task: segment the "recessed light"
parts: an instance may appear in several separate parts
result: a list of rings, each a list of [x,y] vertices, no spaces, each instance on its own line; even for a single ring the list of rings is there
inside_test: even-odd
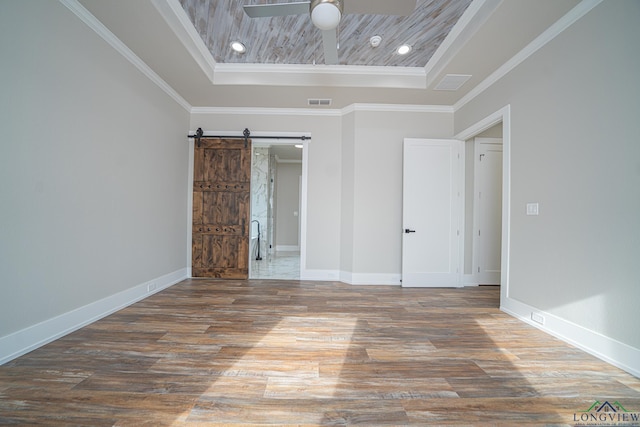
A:
[[[238,41],[234,41],[231,43],[231,47],[234,51],[238,53],[242,53],[246,52],[246,46],[242,43]]]
[[[397,49],[397,54],[401,55],[405,55],[409,53],[412,49],[412,46],[406,44],[401,46]]]

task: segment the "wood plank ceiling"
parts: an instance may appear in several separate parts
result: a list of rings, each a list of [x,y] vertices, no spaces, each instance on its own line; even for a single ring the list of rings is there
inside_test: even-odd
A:
[[[250,19],[243,11],[243,4],[274,3],[288,3],[284,1],[270,2],[251,0],[180,0],[181,4],[216,61],[220,63],[263,64],[324,64],[321,33],[312,23],[309,15]],[[467,8],[472,0],[418,0],[416,8],[410,16],[397,16],[350,14],[344,15],[339,26],[339,65],[424,67]],[[232,41],[239,41],[247,46],[247,52],[243,54],[234,53],[230,47]],[[414,49],[408,54],[403,56],[396,54],[396,49],[402,44],[409,44]],[[382,36],[382,43],[374,49],[368,41],[374,35]]]

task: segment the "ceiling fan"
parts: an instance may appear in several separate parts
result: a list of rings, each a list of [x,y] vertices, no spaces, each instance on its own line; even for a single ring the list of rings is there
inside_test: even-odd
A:
[[[325,64],[333,65],[338,63],[337,37],[336,31],[343,14],[370,14],[408,16],[415,10],[417,0],[308,0],[286,3],[249,5],[244,6],[245,13],[252,18],[271,17],[304,14],[309,13],[315,26],[322,31]]]

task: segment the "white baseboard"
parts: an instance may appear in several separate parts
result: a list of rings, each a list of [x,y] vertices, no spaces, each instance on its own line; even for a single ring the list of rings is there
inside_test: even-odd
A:
[[[474,274],[464,274],[462,277],[462,285],[465,286],[479,286],[479,282]]]
[[[588,353],[635,376],[640,378],[640,350],[561,318],[511,298],[505,298],[501,304],[501,310],[543,331],[579,348]],[[532,320],[532,313],[542,316],[543,324]]]
[[[401,274],[368,274],[345,272],[340,272],[340,281],[353,285],[390,285],[401,286]]]
[[[344,283],[351,284],[353,280],[353,274],[349,272],[341,271],[339,273],[339,280]]]
[[[303,270],[301,273],[301,280],[314,281],[339,281],[339,272],[334,270]]]
[[[126,290],[55,317],[0,338],[0,365],[5,363],[66,335],[132,304],[173,285],[189,277],[185,268],[138,285]]]
[[[277,245],[276,247],[276,251],[279,252],[299,252],[300,250],[300,246],[290,245]]]
[[[303,270],[301,276],[301,280],[316,281],[338,281],[352,285],[401,285],[401,274],[362,274],[331,270]]]

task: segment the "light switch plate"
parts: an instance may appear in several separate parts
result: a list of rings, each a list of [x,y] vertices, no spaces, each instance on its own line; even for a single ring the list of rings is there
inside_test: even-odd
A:
[[[535,216],[539,215],[539,204],[537,203],[528,203],[526,206],[526,214],[530,216]]]

